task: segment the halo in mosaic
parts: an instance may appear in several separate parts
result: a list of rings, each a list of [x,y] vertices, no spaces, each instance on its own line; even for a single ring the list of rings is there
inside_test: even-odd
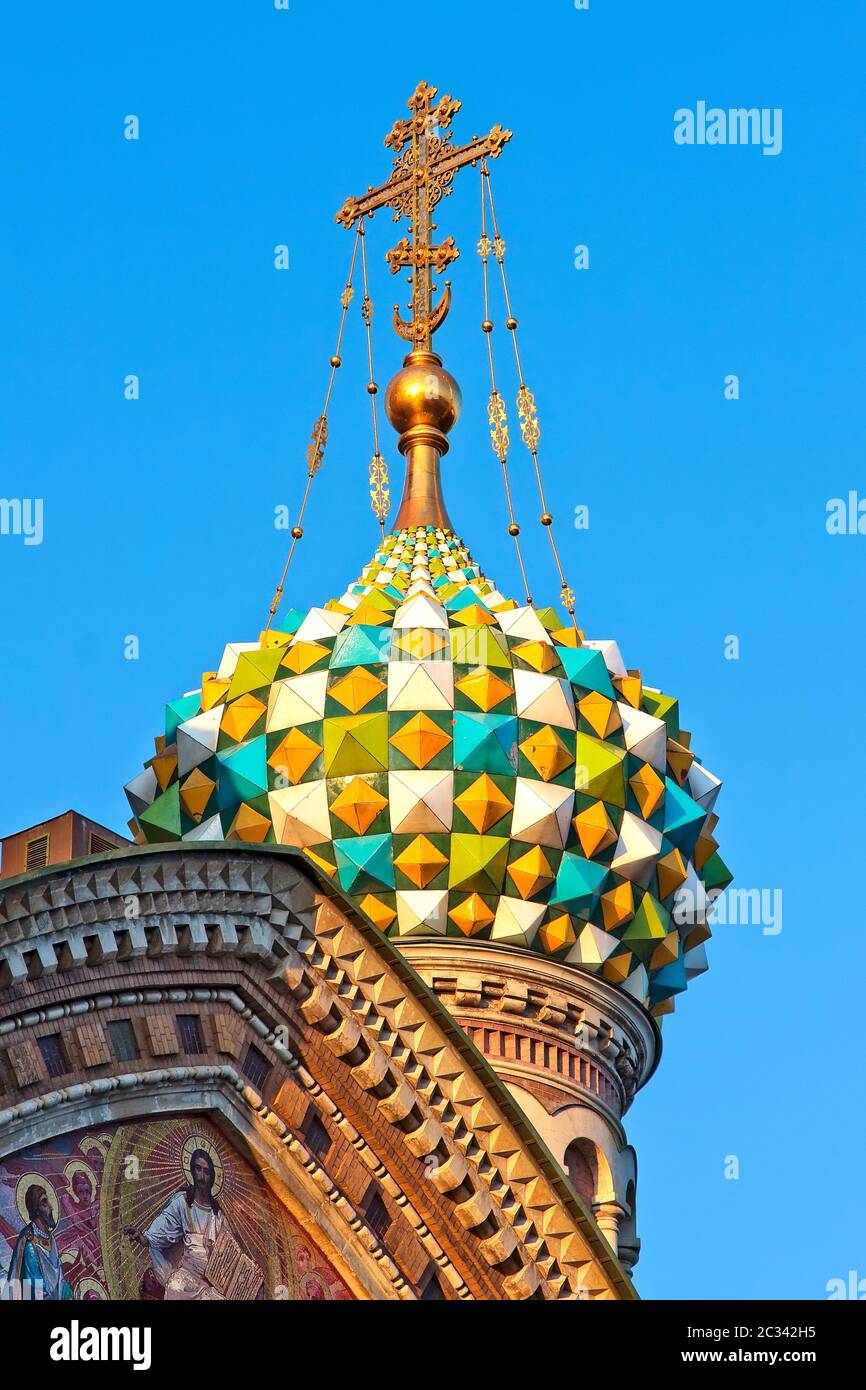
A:
[[[539,952],[613,983],[661,1016],[705,965],[709,905],[731,877],[716,849],[714,806],[721,783],[692,754],[675,699],[645,685],[638,671],[626,669],[614,641],[589,641],[552,609],[517,605],[487,580],[454,534],[430,527],[392,534],[343,597],[305,613],[292,609],[259,641],[227,645],[217,671],[203,673],[202,688],[170,703],[154,757],[127,787],[138,840],[237,841],[296,845],[383,931],[394,937],[466,936]]]

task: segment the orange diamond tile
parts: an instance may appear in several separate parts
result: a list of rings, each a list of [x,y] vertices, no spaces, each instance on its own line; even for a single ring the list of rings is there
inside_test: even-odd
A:
[[[625,882],[601,895],[601,903],[603,918],[603,923],[606,930],[611,931],[627,922],[634,914],[634,897],[631,882]]]
[[[676,963],[679,957],[679,950],[680,940],[678,931],[674,930],[666,935],[653,952],[649,964],[650,971],[661,969],[668,965]]]
[[[160,787],[164,791],[168,786],[177,768],[178,759],[176,745],[172,744],[169,748],[164,748],[155,755],[150,764],[155,774]]]
[[[374,895],[368,893],[360,904],[360,908],[374,923],[381,930],[385,932],[397,916],[396,911]]]
[[[521,897],[527,900],[533,897],[552,882],[554,875],[549,862],[540,847],[534,846],[508,866],[507,871]]]
[[[495,915],[478,893],[474,893],[448,912],[448,916],[464,935],[471,936],[482,930],[494,920]]]
[[[329,656],[329,648],[319,643],[300,640],[296,642],[291,646],[282,660],[281,665],[298,675],[304,674],[314,666],[324,657]]]
[[[238,742],[242,742],[257,721],[266,712],[266,705],[252,694],[246,694],[239,697],[226,707],[221,720],[220,730]]]
[[[591,692],[578,701],[578,709],[598,737],[605,738],[621,728],[621,718],[615,702],[597,692]]]
[[[667,764],[672,776],[680,786],[684,785],[695,756],[690,750],[681,743],[668,737],[667,742]]]
[[[660,898],[666,898],[678,890],[685,881],[687,876],[687,871],[680,851],[675,848],[658,860],[657,870],[659,894]]]
[[[623,701],[635,709],[639,709],[642,693],[642,682],[639,672],[630,672],[624,676],[612,676],[612,683]]]
[[[374,673],[359,665],[329,687],[328,694],[351,713],[357,714],[387,687],[384,682]]]
[[[576,933],[568,914],[561,914],[549,922],[543,924],[539,929],[538,936],[545,951],[551,954],[567,946],[575,945],[576,939]]]
[[[334,878],[337,872],[336,865],[330,862],[312,849],[308,848],[303,851],[305,856],[309,859],[323,872],[330,878]]]
[[[386,625],[390,623],[392,615],[390,612],[385,612],[379,607],[371,603],[363,601],[354,609],[351,616],[347,621],[346,626],[357,625]]]
[[[299,783],[306,772],[322,751],[323,746],[315,741],[298,728],[293,726],[287,733],[268,759],[268,763],[277,773],[286,777],[290,783]]]
[[[361,777],[356,776],[342,790],[331,804],[330,811],[359,835],[364,835],[383,808],[387,805],[387,798]]]
[[[616,843],[617,835],[603,802],[599,801],[579,813],[572,820],[585,857],[590,858]]]
[[[202,676],[202,689],[201,702],[202,712],[206,712],[223,701],[231,683],[228,679],[221,680],[216,678],[216,672],[205,672]]]
[[[618,955],[609,957],[603,966],[602,971],[603,977],[612,983],[618,984],[623,983],[628,976],[630,968],[633,962],[633,957],[631,951],[625,951]]]
[[[512,694],[512,687],[490,670],[485,668],[471,672],[455,683],[455,688],[468,698],[483,712],[489,712]]]
[[[451,742],[451,735],[442,730],[424,711],[416,714],[394,734],[390,737],[389,742],[421,769],[425,768],[429,762]]]
[[[197,768],[187,776],[180,789],[180,797],[181,805],[188,815],[197,821],[201,819],[216,784],[214,780]]]
[[[472,604],[450,614],[452,623],[468,627],[473,626],[491,626],[496,625],[497,620],[491,613],[479,604]]]
[[[488,774],[484,773],[455,799],[455,804],[467,818],[479,834],[483,834],[512,809],[513,804],[491,779]]]
[[[654,769],[647,762],[629,780],[629,784],[635,796],[644,819],[648,820],[659,806],[664,794],[664,784]]]
[[[399,868],[419,889],[424,889],[427,885],[447,864],[448,860],[426,836],[418,835],[394,860],[395,867]]]
[[[512,651],[539,673],[545,674],[558,665],[559,661],[553,646],[542,641],[525,641],[515,646]]]
[[[551,726],[546,726],[537,732],[530,735],[519,745],[520,749],[544,781],[549,781],[561,773],[574,762],[574,756],[557,732]]]
[[[245,803],[241,803],[238,809],[228,835],[229,839],[236,838],[242,841],[253,843],[263,843],[271,827],[270,819]]]
[[[392,641],[392,647],[401,650],[414,660],[425,660],[433,658],[447,646],[447,636],[436,630],[420,627],[405,629],[399,637],[395,635]]]

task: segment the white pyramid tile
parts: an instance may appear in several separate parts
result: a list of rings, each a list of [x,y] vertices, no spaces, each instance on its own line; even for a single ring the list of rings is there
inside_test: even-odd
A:
[[[269,807],[277,843],[304,848],[322,843],[331,839],[331,833],[326,784],[323,778],[312,782],[279,789],[268,793]]]

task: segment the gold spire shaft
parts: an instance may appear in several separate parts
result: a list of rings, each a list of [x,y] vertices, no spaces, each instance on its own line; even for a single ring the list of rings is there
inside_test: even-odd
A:
[[[433,445],[417,444],[408,451],[404,492],[395,522],[395,529],[409,529],[419,526],[433,525],[446,530],[454,530],[442,497],[440,470],[440,454]]]

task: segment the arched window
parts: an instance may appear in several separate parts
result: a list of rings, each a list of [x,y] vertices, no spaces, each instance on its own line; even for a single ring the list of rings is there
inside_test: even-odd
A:
[[[598,1188],[598,1176],[597,1163],[594,1146],[589,1140],[577,1139],[570,1144],[565,1153],[565,1165],[572,1185],[590,1209],[595,1201]]]

